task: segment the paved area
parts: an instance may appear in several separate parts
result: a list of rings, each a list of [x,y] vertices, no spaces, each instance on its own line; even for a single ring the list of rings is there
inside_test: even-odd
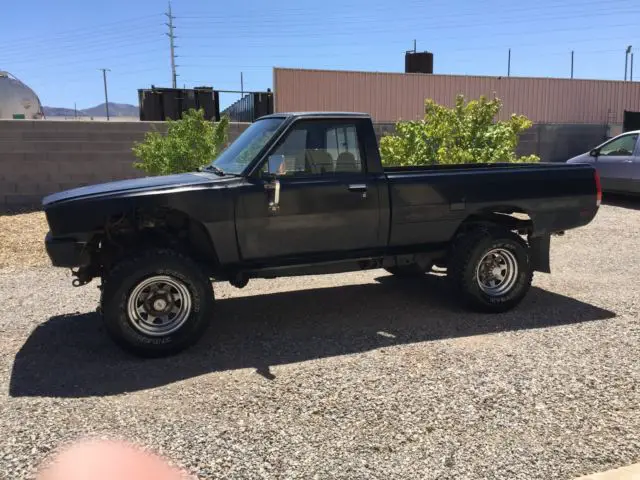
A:
[[[640,480],[640,463],[619,468],[581,477],[575,480]]]
[[[196,347],[174,358],[147,361],[130,358],[111,344],[94,312],[99,292],[94,285],[75,290],[66,271],[47,268],[0,269],[0,418],[0,479],[32,479],[39,463],[66,442],[93,436],[128,439],[155,450],[200,478],[333,478],[435,479],[439,478],[567,479],[632,464],[640,459],[640,342],[640,207],[626,203],[603,208],[592,225],[552,240],[554,275],[537,275],[531,293],[518,309],[502,315],[489,316],[465,312],[450,297],[441,277],[431,275],[417,281],[400,281],[381,271],[251,282],[244,290],[217,284],[216,324]]]

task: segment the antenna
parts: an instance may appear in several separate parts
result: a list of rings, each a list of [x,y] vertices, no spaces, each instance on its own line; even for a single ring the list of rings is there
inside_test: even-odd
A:
[[[573,79],[574,77],[574,52],[572,49],[571,54],[571,77],[569,78]]]

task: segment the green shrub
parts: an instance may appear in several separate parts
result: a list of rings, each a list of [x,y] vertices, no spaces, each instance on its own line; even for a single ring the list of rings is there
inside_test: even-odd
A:
[[[225,117],[215,124],[205,119],[203,110],[191,109],[184,113],[181,119],[176,121],[168,120],[167,135],[162,135],[156,131],[146,132],[144,142],[134,144],[133,153],[141,161],[133,163],[135,167],[151,175],[163,175],[196,171],[201,167],[211,162],[224,148],[228,138],[229,119]]]
[[[489,163],[502,162],[536,162],[540,159],[534,155],[523,157],[517,157],[515,151],[517,146],[519,134],[532,126],[532,122],[522,115],[512,115],[508,121],[493,121],[503,106],[499,99],[488,100],[483,96],[476,100],[466,102],[464,96],[457,95],[455,107],[451,108],[436,104],[433,100],[425,100],[425,118],[419,121],[397,122],[395,134],[383,137],[380,142],[380,148],[383,166],[402,166],[436,164]]]

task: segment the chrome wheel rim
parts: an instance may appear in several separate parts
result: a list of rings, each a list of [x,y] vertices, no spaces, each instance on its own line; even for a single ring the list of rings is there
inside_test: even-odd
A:
[[[150,277],[142,281],[134,288],[129,296],[127,304],[127,313],[133,327],[140,332],[149,336],[166,336],[180,329],[189,317],[192,309],[192,297],[186,285],[181,281],[173,277],[162,275]]]
[[[481,291],[490,296],[495,297],[504,295],[510,291],[516,283],[518,274],[518,265],[516,257],[511,251],[502,248],[499,248],[488,251],[482,258],[478,264],[476,271],[476,280]]]

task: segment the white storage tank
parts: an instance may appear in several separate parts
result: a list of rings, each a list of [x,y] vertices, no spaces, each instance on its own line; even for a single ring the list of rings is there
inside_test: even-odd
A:
[[[4,71],[0,71],[0,119],[40,119],[44,118],[42,106],[38,97],[34,91],[14,76]]]

